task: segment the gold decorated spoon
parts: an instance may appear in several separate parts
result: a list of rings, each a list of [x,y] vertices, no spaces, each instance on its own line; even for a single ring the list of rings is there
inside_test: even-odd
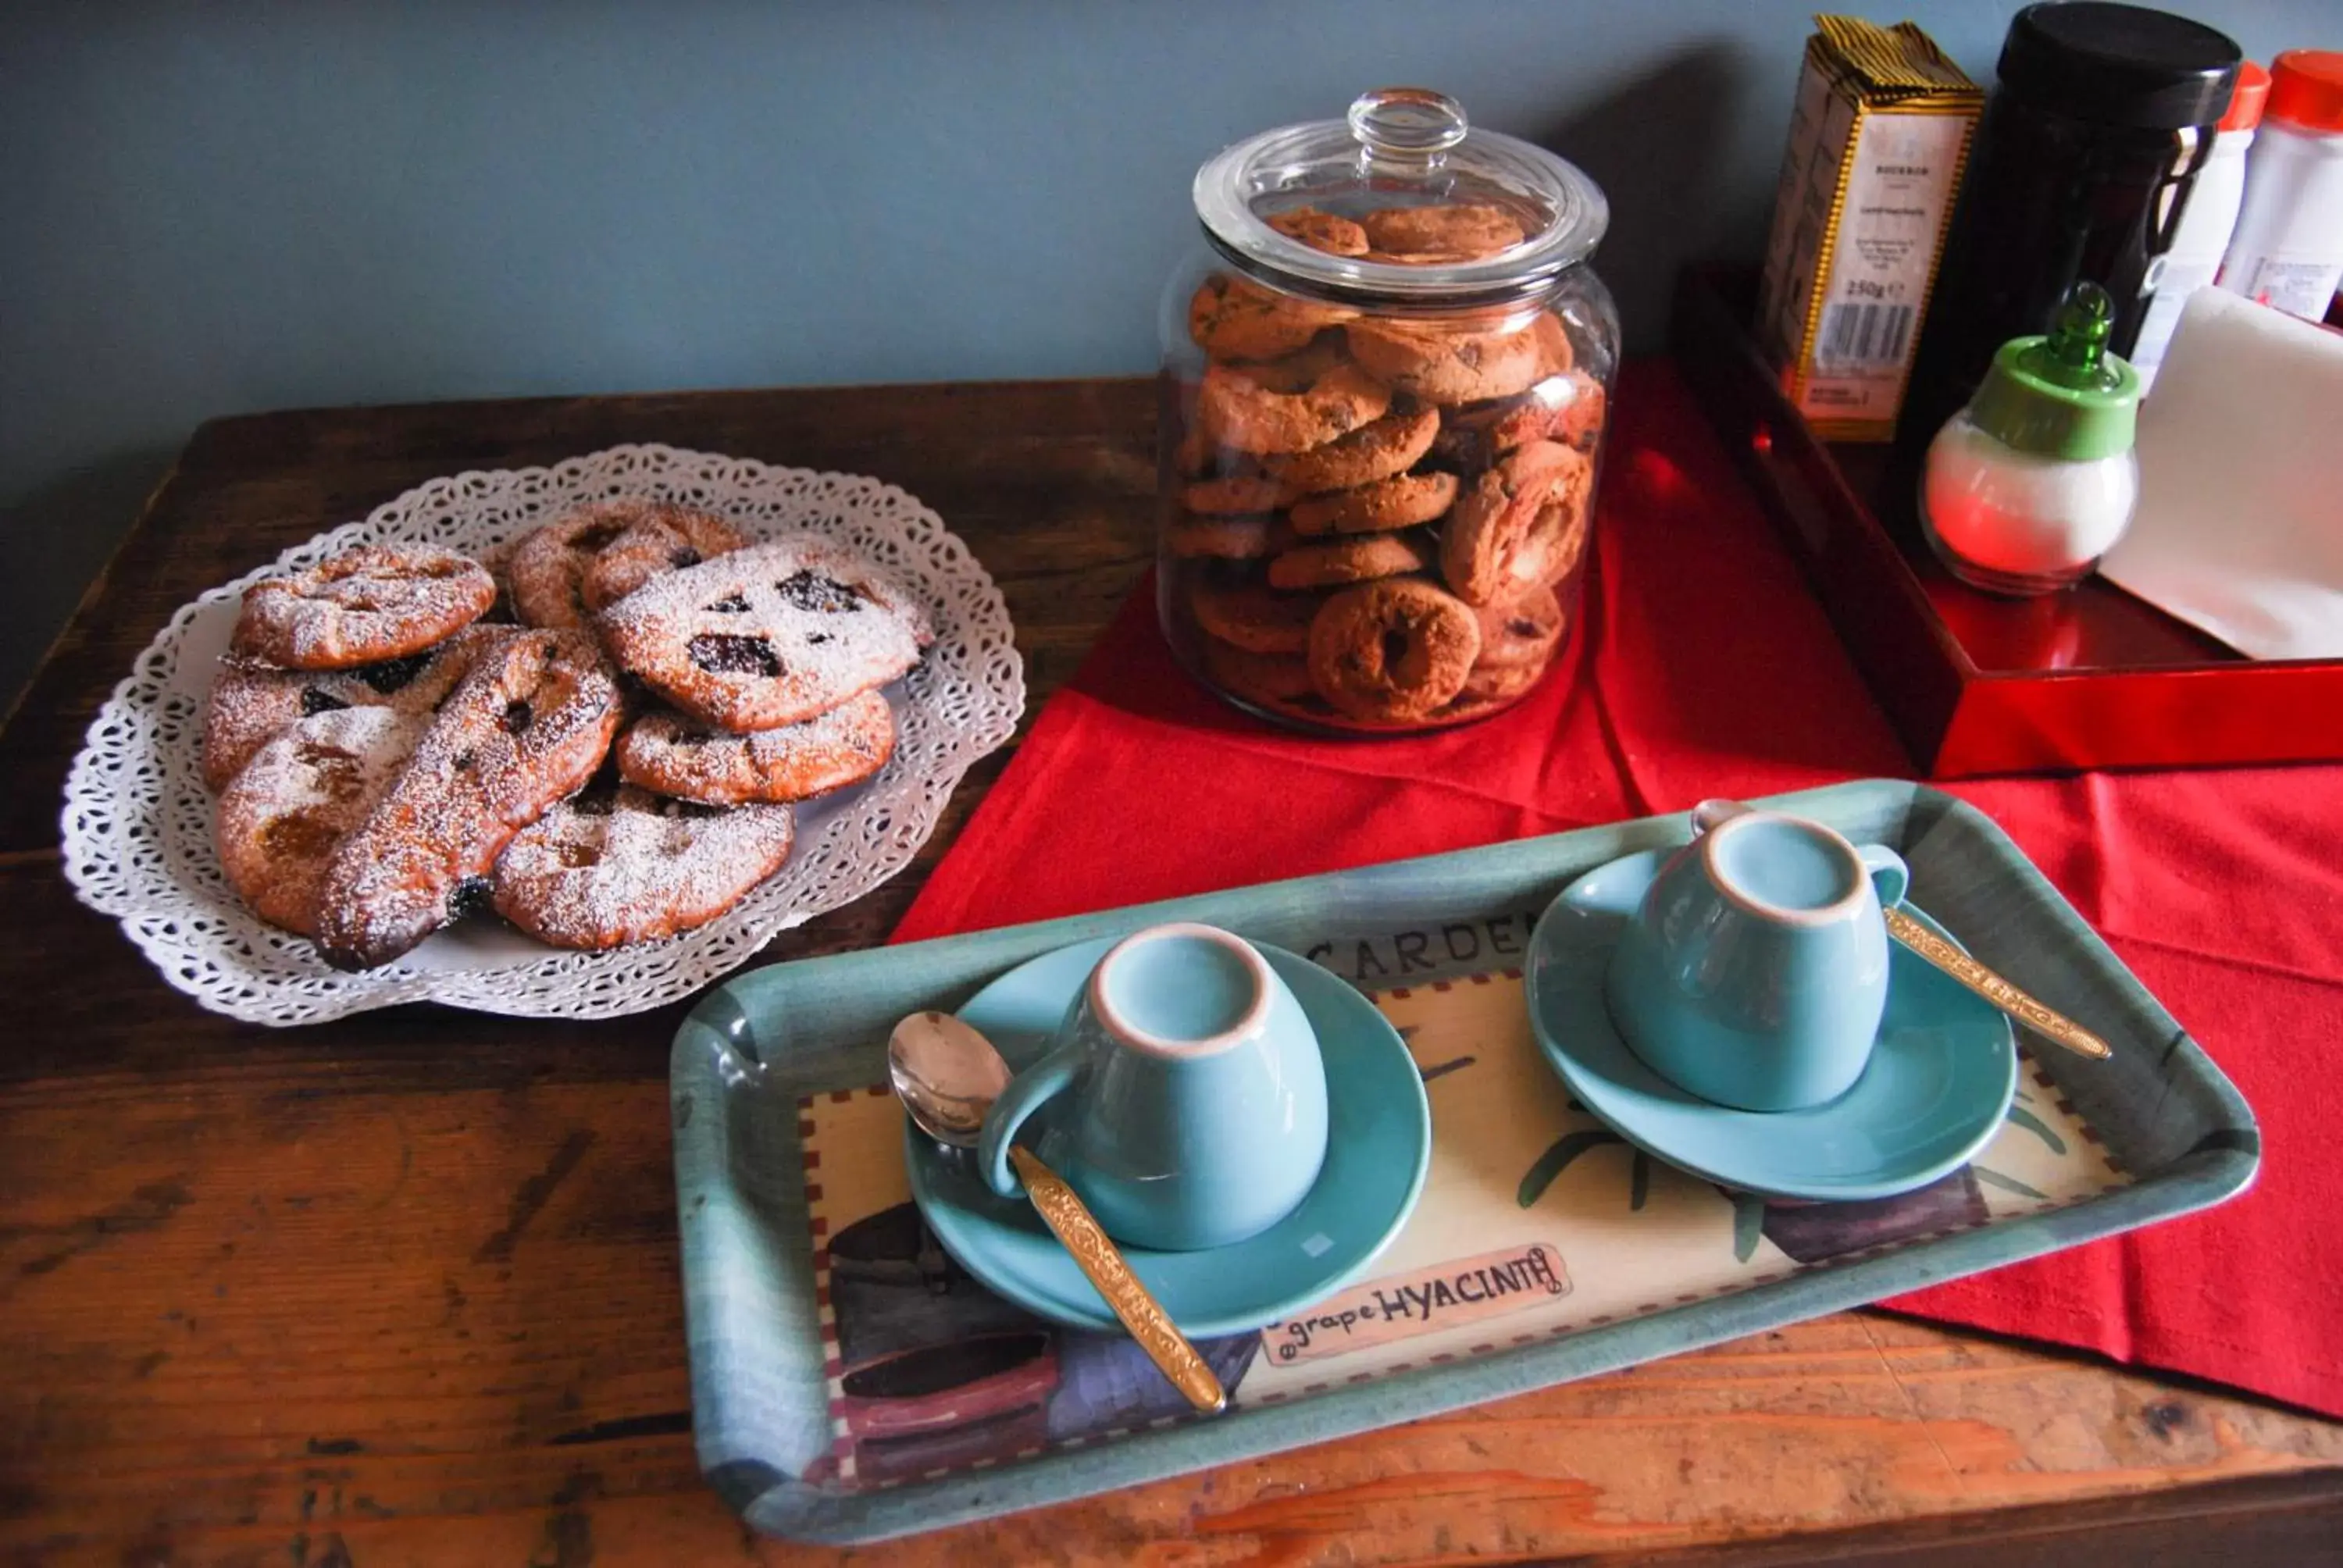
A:
[[[1028,1149],[1012,1145],[1009,1155],[1034,1207],[1133,1338],[1175,1387],[1201,1412],[1216,1414],[1226,1405],[1226,1394],[1214,1372],[1130,1268],[1127,1261],[1073,1190]],[[986,1113],[1011,1075],[991,1041],[960,1019],[937,1010],[906,1016],[890,1033],[888,1056],[890,1083],[913,1123],[938,1143],[972,1150],[979,1141]]]

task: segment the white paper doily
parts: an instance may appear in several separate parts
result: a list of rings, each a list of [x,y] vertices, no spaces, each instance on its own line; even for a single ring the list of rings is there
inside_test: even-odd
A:
[[[861,896],[900,870],[917,853],[965,769],[1010,738],[1024,707],[1023,676],[1004,601],[988,573],[933,512],[900,489],[872,478],[772,467],[754,461],[646,445],[618,447],[545,467],[468,472],[431,481],[179,609],[101,709],[68,775],[62,824],[65,869],[82,901],[116,919],[168,981],[211,1010],[272,1026],[307,1024],[383,1006],[424,1000],[498,1014],[604,1018],[643,1010],[690,994],[746,961],[777,933]],[[484,915],[443,930],[394,965],[357,974],[330,969],[306,940],[267,927],[244,908],[221,874],[212,843],[212,801],[199,777],[200,740],[209,689],[247,585],[358,544],[434,543],[494,562],[508,541],[586,500],[636,495],[686,502],[719,513],[759,538],[807,530],[835,538],[883,565],[923,595],[935,618],[937,640],[918,668],[889,690],[900,732],[891,762],[870,783],[800,808],[796,849],[785,868],[716,921],[670,940],[595,954],[554,950]]]

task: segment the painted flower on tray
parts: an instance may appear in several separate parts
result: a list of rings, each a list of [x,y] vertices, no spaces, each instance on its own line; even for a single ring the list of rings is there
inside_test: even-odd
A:
[[[1919,1189],[1890,1198],[1845,1203],[1805,1202],[1770,1198],[1718,1186],[1717,1191],[1734,1205],[1734,1252],[1744,1264],[1754,1259],[1761,1236],[1800,1264],[1812,1264],[1922,1236],[1983,1224],[1991,1215],[1981,1187],[1988,1186],[2039,1201],[2044,1192],[1989,1167],[1972,1163]],[[1593,1150],[1625,1141],[1604,1127],[1574,1129],[1557,1137],[1524,1173],[1516,1194],[1520,1208],[1533,1208],[1570,1164]],[[2032,1097],[2019,1093],[2005,1121],[2038,1137],[2055,1156],[2067,1153],[2066,1140],[2026,1106]],[[1629,1208],[1635,1212],[1646,1208],[1652,1157],[1638,1148],[1630,1161]],[[1572,1111],[1585,1114],[1584,1106],[1574,1097],[1568,1103]]]

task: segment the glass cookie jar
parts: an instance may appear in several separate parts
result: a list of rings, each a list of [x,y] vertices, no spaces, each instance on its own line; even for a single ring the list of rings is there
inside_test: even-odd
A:
[[[1534,145],[1468,126],[1461,106],[1435,92],[1397,87],[1365,94],[1342,120],[1284,126],[1227,148],[1200,168],[1192,190],[1205,243],[1172,279],[1164,297],[1158,608],[1166,639],[1185,668],[1235,705],[1292,728],[1348,733],[1406,733],[1464,723],[1504,709],[1526,696],[1554,665],[1577,621],[1619,339],[1615,307],[1588,260],[1608,225],[1604,196],[1581,170]]]

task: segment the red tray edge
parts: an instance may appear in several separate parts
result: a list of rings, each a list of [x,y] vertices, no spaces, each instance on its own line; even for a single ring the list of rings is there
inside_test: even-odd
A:
[[[1980,669],[1940,616],[1900,548],[1842,472],[1831,452],[1784,396],[1770,365],[1729,299],[1749,269],[1713,265],[1686,267],[1677,280],[1669,348],[1694,395],[1775,524],[1909,752],[1931,779],[2113,768],[2312,761],[2343,759],[2343,660],[2229,661],[2020,672]]]

